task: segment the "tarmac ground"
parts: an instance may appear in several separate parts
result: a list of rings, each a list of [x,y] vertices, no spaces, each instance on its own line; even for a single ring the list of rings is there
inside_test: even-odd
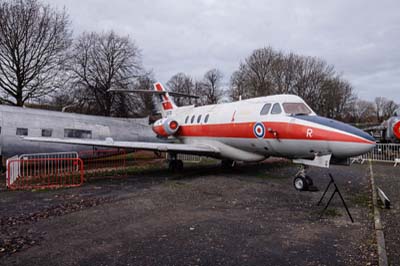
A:
[[[121,179],[96,179],[78,188],[36,191],[0,191],[0,265],[313,265],[377,265],[376,245],[372,214],[369,169],[366,165],[334,166],[329,170],[334,176],[355,221],[351,223],[337,194],[328,209],[320,216],[323,208],[327,201],[327,196],[321,207],[316,205],[329,181],[328,170],[311,168],[309,174],[320,191],[314,192],[299,192],[294,189],[292,182],[298,167],[285,161],[268,160],[260,164],[240,165],[232,169],[222,169],[217,163],[190,165],[178,174],[172,174],[158,163],[152,168]],[[388,244],[390,254],[393,249],[399,250],[398,241],[394,244]],[[381,171],[376,168],[376,176]],[[399,206],[389,211],[398,210]]]
[[[380,211],[385,239],[386,251],[389,265],[400,265],[400,166],[393,167],[393,164],[373,163],[373,169],[376,186],[382,189],[391,202],[391,208],[389,209],[381,208]]]

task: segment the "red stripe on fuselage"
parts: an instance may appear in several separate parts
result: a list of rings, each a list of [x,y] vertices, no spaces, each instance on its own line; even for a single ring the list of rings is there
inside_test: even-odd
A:
[[[263,122],[265,129],[265,139],[271,139],[275,138],[282,139],[306,140],[339,141],[346,142],[369,143],[367,144],[373,143],[368,140],[346,134],[310,126],[280,122]],[[256,138],[253,129],[255,122],[249,122],[245,123],[210,124],[206,125],[181,125],[180,129],[178,133],[178,137],[211,137],[216,138],[220,137],[225,138]],[[307,130],[312,129],[311,137],[307,137]],[[276,137],[274,134],[276,132]]]
[[[157,135],[165,137],[168,137],[168,135],[166,131],[165,131],[163,126],[161,125],[157,126],[153,126],[152,129]]]

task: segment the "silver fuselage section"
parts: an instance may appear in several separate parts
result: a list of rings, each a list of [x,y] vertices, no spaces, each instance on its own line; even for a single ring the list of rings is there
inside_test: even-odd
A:
[[[21,135],[27,132],[27,136],[36,137],[40,137],[51,131],[51,137],[62,138],[66,137],[66,130],[70,132],[74,130],[88,132],[84,137],[92,139],[102,139],[111,138],[115,140],[134,141],[149,141],[156,142],[160,140],[156,137],[148,124],[148,118],[136,119],[117,118],[77,114],[18,107],[0,105],[0,153],[3,159],[19,154],[70,151],[77,151],[90,149],[90,147],[82,145],[78,145],[51,143],[29,142],[22,140]]]

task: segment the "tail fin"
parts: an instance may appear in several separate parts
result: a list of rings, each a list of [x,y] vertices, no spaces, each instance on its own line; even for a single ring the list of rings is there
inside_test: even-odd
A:
[[[158,82],[154,84],[154,90],[160,92],[166,92],[164,93],[160,93],[158,96],[161,106],[160,111],[161,109],[162,115],[164,117],[168,116],[171,112],[173,110],[178,108],[170,97],[169,93],[166,91],[160,82]]]

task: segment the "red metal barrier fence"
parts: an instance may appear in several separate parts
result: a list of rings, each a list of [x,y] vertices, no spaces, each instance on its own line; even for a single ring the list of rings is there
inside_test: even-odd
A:
[[[102,172],[119,169],[126,167],[126,151],[123,149],[102,149],[98,150],[93,150],[81,151],[78,153],[80,158],[84,161],[85,169],[86,172],[95,173]]]
[[[10,189],[32,189],[39,188],[37,189],[64,187],[73,187],[82,185],[84,178],[83,160],[76,158],[57,158],[35,159],[23,159],[9,159],[7,162],[7,187]]]

